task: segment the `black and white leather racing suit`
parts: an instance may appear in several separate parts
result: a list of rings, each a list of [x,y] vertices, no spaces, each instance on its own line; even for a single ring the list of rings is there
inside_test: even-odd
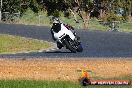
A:
[[[55,42],[56,40],[54,37],[54,35],[53,30],[55,32],[59,32],[61,29],[61,24],[62,24],[69,30],[71,30],[78,40],[79,38],[76,34],[73,27],[62,23],[53,23],[53,25],[51,29],[51,32],[52,38]],[[61,43],[57,42],[57,46],[60,50],[63,46]]]

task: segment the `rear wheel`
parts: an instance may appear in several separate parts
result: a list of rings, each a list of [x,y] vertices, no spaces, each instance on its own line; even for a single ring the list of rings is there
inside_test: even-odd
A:
[[[66,46],[66,48],[70,50],[71,52],[76,53],[76,49],[75,49],[71,46],[67,40],[64,41],[64,42]]]

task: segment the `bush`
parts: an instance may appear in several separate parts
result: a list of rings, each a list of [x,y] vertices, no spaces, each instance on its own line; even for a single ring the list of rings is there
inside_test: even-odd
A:
[[[47,12],[45,11],[38,11],[38,13],[33,12],[30,8],[28,9],[27,10],[24,14],[23,12],[23,15],[21,17],[20,16],[19,23],[26,24],[37,25],[35,24],[42,25],[49,26],[50,22],[49,16],[48,18],[47,16]]]
[[[126,20],[123,16],[119,16],[113,13],[108,13],[107,16],[106,16],[102,19],[105,21],[125,21]]]
[[[30,24],[37,23],[37,13],[34,13],[29,7],[24,14],[20,17],[20,22]]]
[[[55,10],[52,14],[53,16],[58,17],[64,17],[64,13],[61,11]]]

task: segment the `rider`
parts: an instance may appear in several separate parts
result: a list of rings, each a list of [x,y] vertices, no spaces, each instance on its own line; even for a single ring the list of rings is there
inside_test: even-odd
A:
[[[52,19],[53,21],[53,25],[51,29],[51,32],[52,38],[55,42],[57,40],[54,38],[54,34],[53,31],[58,32],[61,30],[61,24],[62,24],[59,19],[60,18],[54,17]],[[69,31],[70,29],[79,41],[79,38],[76,34],[73,27],[67,24],[63,24]],[[57,46],[60,50],[63,46],[61,43],[57,42]]]

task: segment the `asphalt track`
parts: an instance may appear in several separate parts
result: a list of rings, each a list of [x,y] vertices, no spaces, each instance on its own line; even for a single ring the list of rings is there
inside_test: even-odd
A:
[[[84,50],[82,53],[72,53],[68,51],[70,50],[63,49],[59,50],[55,50],[39,52],[28,53],[10,54],[0,54],[0,57],[8,58],[9,57],[17,58],[26,57],[48,57],[52,58],[57,57],[61,58],[62,57],[75,57],[73,58],[82,57],[132,57],[132,33],[113,32],[93,31],[81,30],[76,30],[77,34],[81,37],[81,40]],[[0,23],[0,34],[4,34],[17,35],[19,36],[31,38],[45,40],[52,42],[54,41],[51,38],[50,32],[50,28],[49,27],[39,26],[29,26],[17,24],[18,25],[12,24],[8,24]]]

